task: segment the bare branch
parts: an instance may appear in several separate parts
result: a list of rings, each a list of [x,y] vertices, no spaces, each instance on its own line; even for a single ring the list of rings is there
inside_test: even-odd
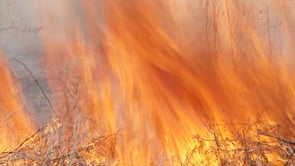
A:
[[[29,73],[31,77],[32,77],[36,84],[39,88],[40,89],[42,94],[48,103],[51,109],[54,110],[50,100],[48,96],[47,96],[45,91],[40,84],[38,80],[34,75],[30,69],[22,62],[16,58],[14,58],[16,62],[22,65]]]

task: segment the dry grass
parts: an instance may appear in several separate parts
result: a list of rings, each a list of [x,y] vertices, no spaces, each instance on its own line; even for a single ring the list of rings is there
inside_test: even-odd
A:
[[[237,166],[240,165],[260,166],[279,165],[295,165],[294,148],[295,142],[284,138],[284,136],[279,132],[281,131],[279,126],[272,126],[268,125],[261,130],[259,128],[266,125],[258,124],[257,123],[253,124],[248,123],[246,124],[219,124],[210,129],[212,137],[209,139],[198,136],[195,136],[196,144],[194,148],[187,154],[187,159],[183,162],[182,166],[205,165]],[[224,136],[224,132],[230,128],[236,128],[239,129],[230,136]],[[195,158],[201,158],[202,158],[201,162],[193,159]]]
[[[83,121],[78,121],[73,124],[62,124],[58,122],[54,122],[44,127],[39,129],[33,134],[25,139],[13,149],[0,153],[0,165],[110,165],[114,163],[115,151],[114,147],[116,139],[116,134],[110,135],[100,135],[90,128],[91,122],[92,121],[84,119]]]
[[[62,124],[56,121],[40,129],[30,136],[25,139],[15,147],[8,151],[0,153],[0,165],[121,165],[116,159],[116,152],[115,147],[118,134],[106,135],[100,135],[96,133],[91,126],[92,122],[88,119],[77,121],[73,124]],[[277,126],[268,127],[261,130],[257,130],[257,126],[252,124],[216,124],[209,128],[213,137],[209,139],[195,135],[193,138],[196,144],[187,154],[186,160],[181,162],[174,162],[174,165],[188,166],[201,165],[216,165],[227,166],[246,165],[257,166],[280,165],[295,165],[294,149],[295,141],[285,139],[283,135],[280,135],[280,128]],[[223,131],[230,126],[240,128],[234,135],[225,137]],[[255,130],[256,134],[252,134]]]

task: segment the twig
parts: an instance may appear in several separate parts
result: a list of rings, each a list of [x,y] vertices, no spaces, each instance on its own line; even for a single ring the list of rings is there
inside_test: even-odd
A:
[[[40,89],[42,94],[48,103],[51,109],[54,110],[49,98],[46,94],[46,93],[40,84],[38,80],[34,75],[30,69],[22,62],[16,58],[14,58],[16,62],[22,65],[29,73],[31,77],[32,77],[36,84],[39,88]]]
[[[13,29],[14,30],[18,30],[24,32],[30,32],[37,33],[43,28],[41,27],[31,28],[27,27],[25,28],[21,28],[17,26],[6,26],[8,27],[4,27],[0,28],[0,32],[9,30]]]
[[[28,137],[16,147],[12,150],[8,152],[0,152],[5,155],[0,156],[0,160],[2,158],[4,158],[13,153],[14,153],[20,148],[27,142],[31,139],[35,137],[38,133],[44,129],[45,128],[39,128],[35,133]]]
[[[262,135],[274,138],[278,140],[291,145],[295,145],[295,141],[293,140],[288,140],[278,136],[274,134],[270,133],[266,131],[259,130],[256,132],[260,135]]]
[[[19,30],[20,28],[16,26],[10,26],[6,27],[0,28],[0,32],[3,31],[11,29],[15,29]]]

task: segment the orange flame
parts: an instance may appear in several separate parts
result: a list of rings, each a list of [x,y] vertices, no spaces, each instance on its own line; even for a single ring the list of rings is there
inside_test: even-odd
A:
[[[105,2],[82,2],[72,5],[65,2],[58,14],[68,15],[67,20],[55,20],[53,12],[49,22],[56,26],[48,27],[58,38],[47,36],[43,37],[49,75],[58,76],[59,82],[49,79],[52,91],[60,90],[55,99],[59,102],[66,104],[60,108],[63,114],[75,116],[69,112],[79,111],[86,116],[90,116],[108,132],[122,131],[124,136],[117,141],[118,159],[126,165],[152,164],[160,161],[159,156],[168,157],[172,156],[181,161],[185,160],[186,152],[195,145],[191,137],[195,135],[208,136],[207,126],[224,122],[237,123],[259,119],[267,124],[277,123],[283,125],[284,130],[291,138],[294,134],[294,95],[295,81],[293,77],[293,56],[279,50],[286,50],[293,51],[288,45],[284,46],[282,42],[294,39],[287,37],[291,30],[285,27],[292,17],[288,9],[281,13],[279,8],[288,5],[286,0],[279,3],[274,1],[248,2],[231,0],[215,1],[162,1],[114,0]],[[234,137],[234,132],[240,129],[235,126],[230,126],[221,133],[226,137]],[[80,90],[71,96],[74,87]],[[203,160],[196,156],[195,161]],[[277,20],[271,16],[278,16]],[[276,25],[279,29],[272,29]],[[169,160],[169,165],[174,160]]]
[[[33,127],[28,118],[25,114],[23,105],[21,101],[21,95],[20,89],[16,84],[11,74],[8,66],[4,58],[3,59],[3,54],[0,54],[0,78],[1,76],[0,82],[0,86],[2,89],[0,92],[0,107],[1,111],[0,124],[0,132],[1,130],[0,139],[1,137],[0,146],[0,151],[6,150],[16,145],[16,144],[27,136],[33,128]]]

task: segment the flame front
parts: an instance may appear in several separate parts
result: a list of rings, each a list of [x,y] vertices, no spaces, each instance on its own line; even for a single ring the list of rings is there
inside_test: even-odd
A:
[[[289,137],[294,136],[294,104],[295,99],[294,60],[294,51],[291,45],[294,40],[288,23],[294,19],[289,1],[264,0],[257,2],[238,0],[209,1],[205,0],[164,1],[152,0],[123,0],[74,2],[69,0],[61,2],[44,2],[42,9],[44,14],[40,22],[45,25],[45,33],[41,32],[44,50],[46,55],[44,61],[55,109],[58,116],[65,120],[74,121],[78,113],[85,117],[91,117],[95,122],[97,130],[107,133],[119,132],[116,144],[116,154],[110,153],[103,157],[117,159],[119,165],[172,165],[186,160],[188,151],[192,150],[196,144],[196,140],[191,137],[197,136],[211,138],[210,130],[214,125],[227,123],[236,124],[260,120],[257,128],[261,128],[265,125],[276,124],[282,125],[283,132]],[[240,127],[236,125],[228,125],[218,133],[220,137],[235,139]],[[194,154],[189,160],[193,163],[216,163],[216,158],[205,153],[206,157],[201,154]],[[7,97],[0,93],[0,98],[9,98],[8,103],[4,105],[8,111],[14,109],[17,104],[15,93],[13,90]],[[8,82],[0,82],[1,87],[12,84],[6,69],[0,68],[0,74],[7,78]],[[255,137],[255,132],[248,135]]]
[[[238,1],[204,1],[185,1],[181,3],[177,1],[164,2],[128,0],[130,1],[117,0],[106,2],[81,2],[72,6],[79,7],[79,19],[68,3],[60,12],[74,16],[58,23],[68,32],[52,27],[53,33],[60,34],[59,40],[48,40],[48,36],[44,37],[47,56],[46,62],[50,70],[56,73],[67,69],[67,81],[62,82],[67,85],[74,78],[78,78],[80,82],[80,92],[82,96],[79,107],[85,115],[93,117],[96,121],[100,121],[108,132],[122,130],[123,136],[117,141],[118,159],[125,164],[156,164],[164,161],[171,164],[174,160],[184,161],[186,157],[186,152],[194,146],[192,135],[209,136],[206,126],[213,124],[229,122],[234,124],[259,119],[268,124],[277,123],[283,125],[286,132],[293,136],[294,84],[291,57],[286,58],[276,50],[270,50],[279,44],[277,40],[270,41],[277,38],[266,32],[265,26],[259,24],[255,14],[261,14],[257,7],[271,5],[285,5],[274,2],[259,2],[255,4]],[[235,126],[230,126],[221,133],[224,137],[231,137],[239,129]],[[287,12],[277,14],[283,26],[288,21]],[[282,36],[289,35],[287,30],[283,27],[275,32]],[[195,161],[202,161],[201,156],[194,156]],[[61,84],[51,83],[53,90]],[[54,20],[52,15],[51,21],[52,25],[58,25]]]

